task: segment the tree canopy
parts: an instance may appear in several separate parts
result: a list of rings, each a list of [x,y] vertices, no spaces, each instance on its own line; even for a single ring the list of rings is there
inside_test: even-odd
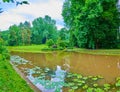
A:
[[[35,44],[46,44],[46,41],[48,44],[50,39],[50,44],[54,42],[55,43],[51,45],[54,45],[55,44],[69,42],[69,30],[68,32],[66,28],[64,28],[60,29],[62,30],[58,30],[56,26],[56,21],[49,16],[47,14],[44,18],[40,17],[33,20],[31,25],[30,22],[26,21],[23,23],[18,24],[20,25],[15,25],[15,24],[9,27],[9,29],[5,31],[5,30],[1,32],[0,33],[0,37],[5,41],[7,45],[12,46],[26,45]]]
[[[120,25],[120,14],[118,11],[117,7],[116,7],[118,0],[65,0],[63,7],[63,10],[62,14],[67,27],[69,28],[70,32],[70,42],[72,42],[71,45],[84,48],[88,48],[92,49],[99,48],[115,48],[117,43],[117,39],[118,29]]]

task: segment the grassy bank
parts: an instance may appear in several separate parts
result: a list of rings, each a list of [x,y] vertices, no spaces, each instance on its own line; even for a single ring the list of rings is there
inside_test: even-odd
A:
[[[101,55],[120,55],[120,49],[100,49],[96,50],[84,49],[78,48],[74,48],[72,49],[64,49],[63,51],[77,52],[82,53],[90,54]],[[49,51],[51,50],[48,48],[48,46],[44,45],[32,45],[30,46],[12,46],[8,47],[9,49],[9,51],[22,52],[26,52],[39,53],[44,52],[44,54],[47,50],[43,51],[43,49],[48,49],[49,49],[48,52]]]
[[[28,85],[15,71],[9,62],[5,60],[1,60],[0,63],[0,92],[34,92],[32,90]]]
[[[67,49],[67,51],[70,51],[83,53],[88,54],[101,55],[120,55],[120,49],[99,49],[95,50],[85,49],[76,48],[72,49]]]

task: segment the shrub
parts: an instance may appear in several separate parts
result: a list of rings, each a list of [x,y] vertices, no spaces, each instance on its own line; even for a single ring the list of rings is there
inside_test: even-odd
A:
[[[4,60],[5,59],[9,59],[10,57],[10,56],[7,49],[6,48],[3,40],[0,38],[0,54],[2,59]]]
[[[68,41],[62,40],[58,40],[57,44],[59,48],[60,47],[64,48],[68,47],[68,43],[69,45]]]
[[[46,45],[47,43],[48,47],[50,47],[54,45],[54,41],[52,39],[48,39],[50,40],[47,40]]]

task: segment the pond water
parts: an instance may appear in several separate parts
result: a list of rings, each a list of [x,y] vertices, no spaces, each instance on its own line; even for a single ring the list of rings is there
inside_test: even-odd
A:
[[[75,52],[62,52],[44,53],[22,53],[18,53],[12,52],[11,55],[16,55],[21,57],[25,59],[20,61],[26,61],[18,64],[17,67],[34,85],[43,92],[67,92],[69,88],[71,87],[67,88],[70,84],[72,88],[72,90],[69,90],[69,92],[74,92],[73,90],[76,92],[87,92],[83,90],[86,89],[87,91],[88,92],[93,92],[93,91],[89,91],[88,86],[96,88],[96,90],[100,90],[98,88],[98,85],[97,83],[99,83],[99,85],[104,85],[105,86],[104,84],[109,84],[107,87],[107,89],[105,88],[102,89],[106,89],[104,91],[94,91],[96,92],[108,92],[108,90],[113,90],[109,92],[116,92],[116,89],[119,90],[120,90],[120,80],[117,88],[113,87],[114,85],[115,87],[115,82],[117,77],[120,77],[120,56],[114,56],[96,55],[82,54]],[[40,77],[39,74],[35,73],[34,72],[35,69],[38,69],[39,72],[42,68],[43,69],[46,71],[41,73],[44,75],[44,73],[48,72],[48,74],[43,77],[43,76],[41,77],[42,81],[34,78]],[[38,84],[42,83],[44,84],[45,82],[48,83],[44,85],[52,85],[53,86],[48,86],[52,88],[48,88],[50,90],[49,91],[46,89],[43,88],[45,87],[40,85]],[[95,77],[98,76],[101,78],[103,77],[105,79],[101,79],[99,82],[95,80],[99,77]],[[58,81],[59,87],[55,86]],[[82,83],[78,80],[79,79],[83,79],[82,80]],[[33,69],[32,72],[27,72],[31,70],[29,69]],[[66,80],[65,77],[68,73],[69,77],[68,75]],[[64,84],[68,86],[63,88]],[[90,79],[90,76],[95,76],[94,77]],[[62,76],[62,78],[58,78],[58,76]],[[76,75],[77,77],[78,79],[73,79],[75,78]],[[66,82],[67,81],[69,85],[65,84]],[[89,82],[84,83],[85,80]],[[79,90],[79,88],[80,87],[82,87],[83,88]],[[91,80],[96,81],[96,82],[92,82]],[[72,78],[73,80],[70,80],[70,78]],[[76,82],[72,84],[73,81]],[[14,61],[14,59],[10,60],[13,61]],[[112,89],[108,88],[111,87],[112,87]],[[70,73],[71,75],[72,77],[70,77]],[[75,84],[77,81],[77,84],[75,85]],[[39,83],[37,82],[36,81],[39,81]],[[75,86],[77,85],[79,85],[79,87],[78,86]],[[48,68],[47,69],[47,70],[44,69]],[[42,80],[45,79],[47,79],[46,80]],[[52,81],[52,82],[49,81],[53,80]],[[70,83],[68,82],[69,80],[70,82]],[[53,90],[51,91],[50,91],[51,89]],[[15,61],[14,64],[16,63]],[[49,75],[51,76],[46,76]],[[53,76],[55,77],[50,77]],[[88,76],[89,76],[89,77],[85,77]],[[35,81],[33,80],[37,80]],[[45,81],[47,80],[47,82]],[[44,83],[42,82],[44,81]],[[84,86],[81,86],[82,85]],[[92,85],[94,86],[91,86]],[[101,86],[100,87],[102,88]]]

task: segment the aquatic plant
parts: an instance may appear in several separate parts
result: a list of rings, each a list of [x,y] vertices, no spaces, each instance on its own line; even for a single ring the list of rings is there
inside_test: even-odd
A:
[[[117,86],[115,87],[120,87],[120,77],[119,77],[115,79],[117,80],[115,81],[117,81],[115,85]]]
[[[29,62],[29,61],[25,59],[15,55],[10,57],[10,61],[13,63],[15,63],[15,65],[25,64]]]

